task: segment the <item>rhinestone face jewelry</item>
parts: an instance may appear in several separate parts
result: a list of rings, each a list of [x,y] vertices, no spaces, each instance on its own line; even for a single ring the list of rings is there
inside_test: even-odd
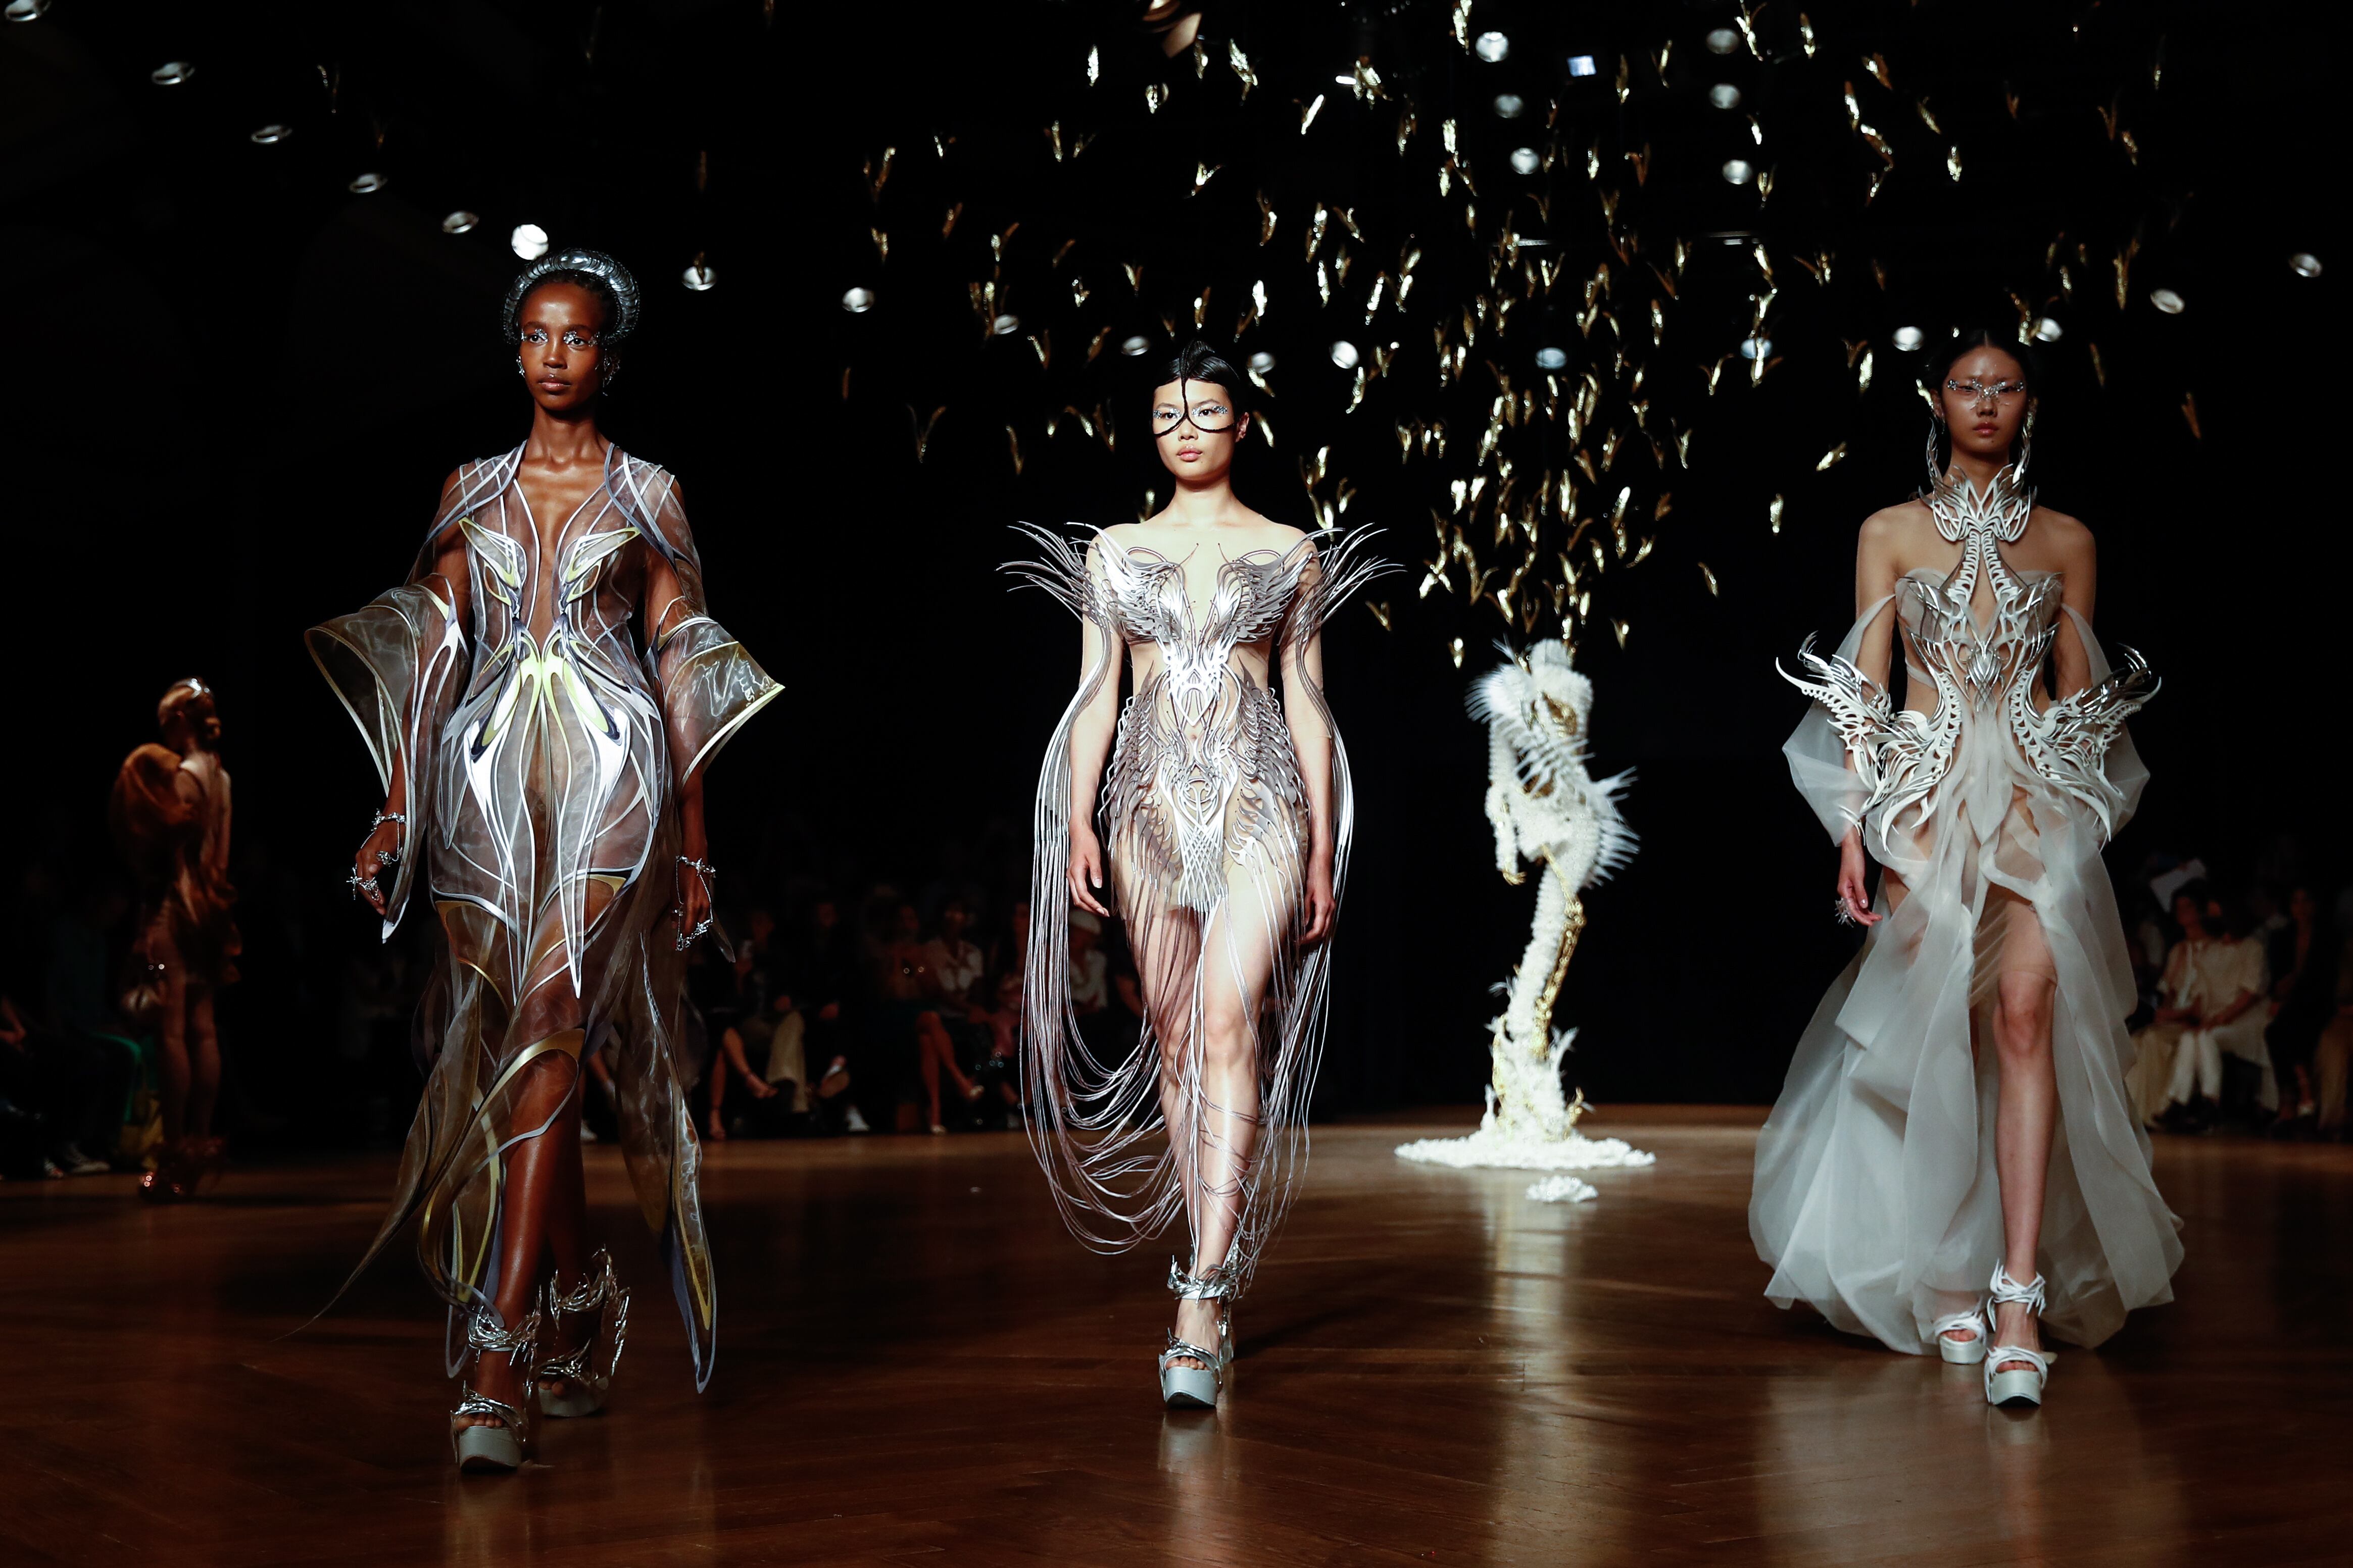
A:
[[[2004,380],[1989,386],[1974,380],[1963,382],[1947,378],[1943,384],[1946,390],[1965,395],[1974,403],[1990,399],[1998,403],[2009,402],[2025,395],[2029,388],[2026,380]]]

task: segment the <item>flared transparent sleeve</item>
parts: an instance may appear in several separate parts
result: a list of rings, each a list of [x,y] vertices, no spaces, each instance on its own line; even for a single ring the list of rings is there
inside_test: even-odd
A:
[[[632,463],[628,490],[651,542],[667,560],[678,587],[677,597],[670,603],[647,606],[648,669],[662,705],[676,777],[681,784],[695,775],[751,717],[783,689],[731,634],[710,616],[699,558],[674,479],[660,469]]]
[[[429,541],[439,537],[459,504],[455,491],[443,504],[411,581],[379,595],[360,610],[311,627],[304,636],[311,658],[361,733],[379,778],[379,790],[389,790],[396,767],[407,788],[403,852],[386,896],[382,934],[388,939],[400,920],[422,856],[410,847],[423,845],[424,826],[437,820],[433,752],[444,724],[462,694],[469,669],[468,637],[449,586],[431,573]]]
[[[1795,787],[1811,808],[1834,845],[1860,826],[1871,789],[1855,764],[1829,708],[1817,700],[1809,709],[1783,748]],[[1871,605],[1849,629],[1834,658],[1852,667],[1873,624],[1893,602],[1892,595]]]
[[[2113,838],[2133,817],[2149,776],[2126,728],[2119,721],[2105,753],[2105,772],[2106,783],[2114,792],[2107,837]],[[2097,688],[2116,672],[2087,620],[2071,606],[2065,610],[2081,641],[2086,657],[2089,686]]]

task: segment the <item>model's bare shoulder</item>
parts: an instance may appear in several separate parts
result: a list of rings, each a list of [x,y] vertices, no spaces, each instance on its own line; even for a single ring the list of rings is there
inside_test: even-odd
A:
[[[2076,517],[2037,505],[2031,520],[2041,541],[2051,552],[2074,560],[2090,561],[2095,554],[2095,544],[2092,530]]]

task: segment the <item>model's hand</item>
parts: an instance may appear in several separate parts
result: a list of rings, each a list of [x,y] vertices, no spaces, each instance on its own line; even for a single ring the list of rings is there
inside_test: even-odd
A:
[[[678,884],[677,915],[680,948],[684,949],[707,931],[712,910],[712,894],[708,880],[700,871],[681,862],[677,864]]]
[[[1334,890],[1332,861],[1328,850],[1313,854],[1308,868],[1303,896],[1304,926],[1302,935],[1303,942],[1311,944],[1321,941],[1329,934],[1336,913],[1336,900]]]
[[[389,819],[374,826],[353,856],[353,872],[359,882],[356,891],[382,917],[386,911],[390,879],[395,875],[401,852],[400,837],[402,824]]]
[[[1883,917],[1873,911],[1866,879],[1867,861],[1858,832],[1851,830],[1841,843],[1841,862],[1837,883],[1837,898],[1852,920],[1866,927],[1877,923]]]
[[[1068,879],[1073,901],[1079,907],[1107,918],[1112,913],[1096,893],[1103,885],[1102,851],[1095,831],[1085,823],[1074,823],[1071,830],[1071,848],[1068,870]]]

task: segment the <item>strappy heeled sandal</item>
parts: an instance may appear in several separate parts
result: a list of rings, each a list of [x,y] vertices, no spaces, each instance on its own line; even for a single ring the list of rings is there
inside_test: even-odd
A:
[[[1230,1319],[1236,1282],[1229,1266],[1216,1266],[1198,1279],[1187,1273],[1172,1257],[1168,1284],[1172,1294],[1179,1300],[1213,1300],[1218,1302],[1219,1347],[1213,1351],[1182,1340],[1170,1330],[1166,1347],[1157,1359],[1163,1405],[1169,1408],[1215,1408],[1221,1386],[1223,1368],[1232,1361]],[[1184,1358],[1200,1362],[1201,1366],[1188,1367],[1174,1364]]]
[[[2044,1352],[2021,1346],[1996,1344],[1984,1352],[1984,1385],[1988,1404],[1997,1406],[2017,1404],[2040,1406],[2052,1356]],[[2023,1286],[2010,1277],[2001,1264],[1998,1263],[1989,1284],[1990,1296],[1985,1317],[1992,1321],[1995,1308],[2002,1304],[2025,1304],[2040,1321],[2045,1308],[2045,1281],[2040,1274]],[[2017,1361],[2028,1363],[2027,1368],[1996,1370]]]
[[[534,1371],[538,1409],[553,1419],[592,1416],[604,1407],[624,1344],[631,1295],[617,1281],[608,1250],[598,1249],[580,1284],[568,1295],[557,1296],[551,1279],[542,1310],[553,1332],[562,1317],[598,1314],[588,1338],[570,1352],[539,1363]],[[567,1391],[558,1394],[551,1384],[569,1384]]]
[[[543,1317],[535,1310],[515,1330],[506,1330],[495,1306],[486,1301],[476,1308],[468,1323],[467,1342],[478,1360],[484,1353],[505,1353],[511,1365],[522,1369],[521,1405],[511,1405],[475,1391],[469,1384],[461,1384],[461,1398],[451,1413],[451,1437],[457,1466],[465,1473],[510,1472],[520,1468],[533,1443],[532,1414],[534,1403],[534,1367]],[[494,1420],[503,1425],[487,1425],[484,1420]]]
[[[1980,1308],[1973,1307],[1963,1311],[1948,1314],[1936,1320],[1931,1331],[1942,1361],[1950,1364],[1976,1364],[1983,1361],[1990,1331],[1987,1315]],[[1970,1336],[1963,1341],[1947,1338],[1948,1333],[1967,1331]]]

